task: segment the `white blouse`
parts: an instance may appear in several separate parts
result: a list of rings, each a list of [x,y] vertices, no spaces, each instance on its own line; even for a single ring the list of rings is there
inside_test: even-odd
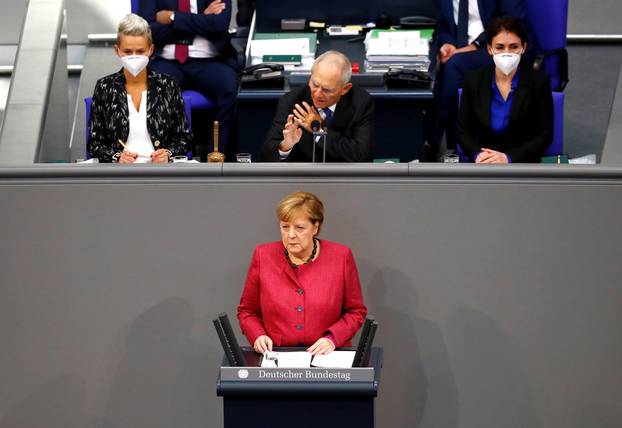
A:
[[[141,93],[141,102],[138,112],[136,109],[130,94],[127,95],[128,99],[129,123],[129,134],[126,146],[127,150],[137,153],[138,157],[135,163],[147,163],[151,162],[151,155],[154,151],[154,147],[147,128],[147,89]]]

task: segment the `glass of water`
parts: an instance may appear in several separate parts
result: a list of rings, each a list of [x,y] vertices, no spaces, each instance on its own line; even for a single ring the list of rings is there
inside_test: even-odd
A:
[[[442,158],[444,163],[459,163],[459,157],[457,154],[449,153],[448,154],[444,154]]]
[[[240,163],[251,163],[251,154],[249,153],[238,153],[236,156],[237,162]]]

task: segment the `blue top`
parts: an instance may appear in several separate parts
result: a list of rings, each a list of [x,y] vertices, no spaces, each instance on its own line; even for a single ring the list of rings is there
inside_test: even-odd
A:
[[[496,84],[495,74],[495,69],[493,69],[492,88],[491,113],[491,121],[490,125],[493,132],[497,134],[503,134],[506,130],[509,123],[509,118],[513,99],[513,95],[518,83],[520,70],[518,70],[512,79],[510,91],[506,100],[505,101]],[[508,155],[508,161],[511,162],[511,160]]]
[[[506,100],[505,101],[496,84],[496,81],[493,69],[492,88],[491,113],[491,128],[495,134],[500,134],[504,133],[508,126],[511,107],[513,99],[513,95],[518,83],[520,71],[518,70],[512,79],[510,91]]]

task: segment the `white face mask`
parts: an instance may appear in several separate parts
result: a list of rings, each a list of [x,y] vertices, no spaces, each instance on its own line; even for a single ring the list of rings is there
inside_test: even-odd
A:
[[[147,65],[149,61],[149,57],[144,55],[129,55],[120,57],[120,60],[124,68],[131,74],[135,77],[143,71]]]
[[[513,72],[517,67],[521,59],[521,55],[516,53],[499,53],[493,55],[493,59],[496,67],[500,69],[506,76]]]

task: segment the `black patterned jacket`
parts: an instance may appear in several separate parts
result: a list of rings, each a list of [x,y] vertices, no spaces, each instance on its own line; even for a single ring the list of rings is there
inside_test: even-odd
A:
[[[123,150],[118,140],[126,142],[129,134],[129,114],[127,92],[125,88],[126,80],[122,69],[118,72],[99,79],[95,87],[92,103],[90,121],[90,134],[87,149],[91,157],[97,158],[102,162],[112,162],[117,160]],[[152,142],[156,150],[161,149],[168,149],[172,156],[185,155],[191,146],[191,135],[179,84],[171,77],[148,69],[147,108],[147,128]]]

